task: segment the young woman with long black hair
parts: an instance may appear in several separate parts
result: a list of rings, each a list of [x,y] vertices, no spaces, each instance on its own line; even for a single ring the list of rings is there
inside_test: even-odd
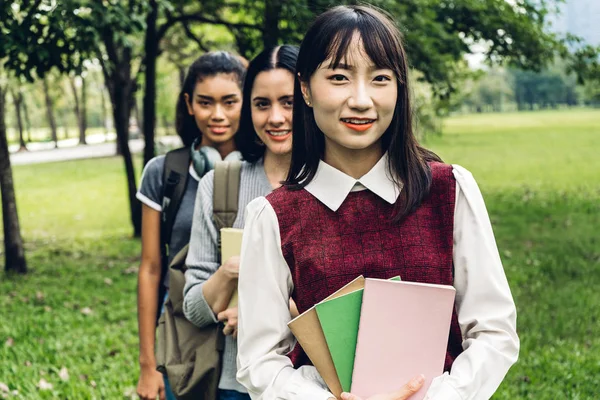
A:
[[[304,354],[290,353],[296,342],[287,324],[291,319],[287,303],[292,297],[302,313],[359,275],[385,279],[399,275],[406,281],[453,285],[457,292],[442,377],[417,377],[410,383],[398,382],[398,392],[382,394],[372,399],[406,399],[422,386],[424,379],[433,380],[426,396],[432,400],[486,399],[491,397],[518,356],[519,342],[516,332],[516,310],[502,266],[484,201],[472,174],[460,166],[443,164],[438,156],[418,145],[413,129],[407,59],[399,30],[384,13],[367,6],[338,6],[321,15],[310,28],[300,47],[294,95],[294,137],[291,168],[283,188],[248,204],[239,275],[238,379],[255,399],[324,399],[334,398]],[[358,399],[347,392],[343,399]]]

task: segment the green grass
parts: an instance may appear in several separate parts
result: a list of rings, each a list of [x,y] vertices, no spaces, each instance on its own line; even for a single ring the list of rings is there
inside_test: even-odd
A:
[[[600,111],[572,110],[568,111],[510,114],[468,115],[447,119],[443,136],[430,138],[427,144],[448,162],[461,164],[473,172],[484,193],[505,268],[518,309],[518,327],[522,345],[519,362],[511,370],[494,399],[596,399],[600,390],[600,280],[600,161],[595,153],[600,147]],[[119,158],[14,167],[20,214],[31,273],[23,277],[3,277],[0,282],[0,382],[19,392],[15,399],[115,399],[132,398],[138,377],[135,296],[136,274],[140,248],[138,241],[131,239],[123,166]],[[51,391],[36,388],[41,378],[54,385]],[[61,367],[67,367],[70,378],[64,381],[58,376]],[[81,313],[87,306],[91,314]]]
[[[518,309],[518,329],[521,342],[520,361],[513,367],[494,399],[597,399],[600,392],[600,273],[600,159],[596,154],[600,147],[600,110],[573,110],[568,111],[503,114],[466,115],[446,120],[443,136],[430,138],[427,144],[448,162],[460,164],[472,171],[482,189],[493,225],[503,262]]]

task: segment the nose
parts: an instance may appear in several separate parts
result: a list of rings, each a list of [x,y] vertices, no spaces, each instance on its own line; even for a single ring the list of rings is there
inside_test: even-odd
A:
[[[211,117],[212,120],[218,122],[223,121],[225,118],[225,116],[223,108],[220,104],[216,104],[215,108]]]
[[[278,104],[274,104],[271,108],[268,121],[271,125],[275,126],[279,126],[283,125],[286,121],[286,110],[285,110]]]
[[[350,97],[348,100],[348,106],[353,109],[361,111],[367,110],[373,106],[373,102],[368,90],[367,83],[358,80],[355,84]]]

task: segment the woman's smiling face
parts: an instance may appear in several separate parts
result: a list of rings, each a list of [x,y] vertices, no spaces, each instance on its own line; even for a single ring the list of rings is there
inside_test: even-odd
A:
[[[291,152],[292,144],[292,120],[294,77],[292,73],[285,69],[279,68],[261,72],[256,76],[251,93],[251,111],[253,126],[260,139],[266,146],[267,150],[277,155],[287,154]]]
[[[308,85],[305,81],[302,85],[304,97],[310,102],[316,123],[325,136],[326,147],[334,147],[341,151],[345,149],[353,151],[370,148],[379,145],[382,136],[392,122],[398,96],[396,75],[391,69],[380,68],[374,64],[365,52],[361,37],[356,33],[345,56],[336,68],[332,68],[330,59],[325,60],[310,78]]]

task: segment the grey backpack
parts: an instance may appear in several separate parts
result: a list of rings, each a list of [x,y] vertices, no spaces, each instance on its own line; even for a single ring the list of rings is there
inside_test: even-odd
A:
[[[168,377],[169,383],[174,394],[180,400],[195,399],[216,400],[222,364],[222,353],[224,346],[224,337],[221,324],[200,328],[188,321],[183,314],[183,290],[185,283],[185,261],[188,250],[188,244],[172,259],[168,269],[169,277],[169,293],[164,305],[164,311],[158,322],[156,348],[157,369]],[[237,215],[241,166],[241,161],[217,163],[215,167],[213,205],[213,218],[217,226],[217,231],[225,227],[231,227]]]

